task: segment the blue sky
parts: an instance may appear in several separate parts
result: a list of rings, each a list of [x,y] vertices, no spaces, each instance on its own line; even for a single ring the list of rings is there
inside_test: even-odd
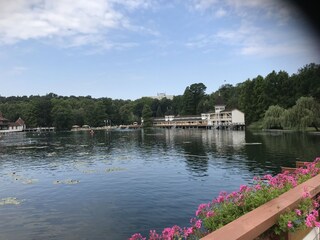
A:
[[[0,0],[0,96],[44,95],[51,92],[65,96],[73,95],[77,96],[108,97],[115,99],[132,99],[164,93],[171,95],[182,95],[186,87],[192,84],[201,82],[206,85],[208,94],[217,90],[223,83],[236,84],[260,75],[265,76],[272,71],[286,70],[291,76],[308,63],[320,63],[320,48],[315,34],[310,28],[307,21],[298,10],[279,0],[144,0],[16,0],[10,1]]]

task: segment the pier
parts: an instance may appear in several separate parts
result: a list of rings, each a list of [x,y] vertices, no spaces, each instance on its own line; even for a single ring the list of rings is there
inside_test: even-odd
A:
[[[120,125],[119,124],[118,129],[137,129],[141,128],[141,125],[131,124],[133,125]]]
[[[53,132],[55,131],[55,127],[38,127],[36,128],[27,128],[23,130],[26,132]]]
[[[154,122],[153,127],[161,128],[165,128],[169,129],[171,128],[190,129],[194,128],[199,129],[208,129],[227,130],[245,130],[245,125],[243,124],[238,124],[218,125],[209,125],[205,123],[196,122],[196,123],[190,122],[192,123],[186,123],[188,122],[182,123],[173,123],[164,122],[160,123],[155,123]]]

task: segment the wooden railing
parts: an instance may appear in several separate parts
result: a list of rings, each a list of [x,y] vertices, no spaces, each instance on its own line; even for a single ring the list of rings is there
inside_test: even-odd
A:
[[[290,172],[294,172],[297,168],[301,168],[305,166],[307,166],[305,165],[309,162],[297,161],[296,160],[296,164],[295,168],[291,167],[281,167],[282,174],[283,173],[286,171]]]
[[[311,197],[315,197],[320,191],[320,174],[319,174],[285,193],[237,219],[221,228],[202,238],[202,240],[252,240],[258,237],[274,225],[275,225],[280,215],[288,209],[293,209],[298,206],[299,203],[303,196],[303,192],[307,190],[310,193]],[[298,162],[295,166],[304,166],[304,162]]]

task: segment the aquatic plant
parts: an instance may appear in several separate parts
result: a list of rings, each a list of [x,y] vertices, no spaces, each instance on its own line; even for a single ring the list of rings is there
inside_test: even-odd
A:
[[[275,176],[267,175],[260,177],[255,177],[251,186],[241,185],[239,190],[230,193],[224,192],[220,192],[219,196],[210,202],[200,204],[195,213],[195,217],[190,220],[191,226],[182,228],[178,226],[174,226],[170,228],[165,228],[162,232],[157,234],[155,230],[151,230],[149,234],[149,240],[188,240],[199,239],[233,221],[243,215],[251,211],[286,192],[301,183],[315,176],[320,173],[320,156],[312,162],[307,163],[302,167],[297,169],[293,172],[286,171]],[[320,224],[317,220],[318,214],[319,199],[312,200],[306,189],[303,198],[297,209],[287,211],[279,217],[279,221],[274,228],[276,234],[287,231],[294,231],[303,228],[316,226],[320,226]],[[147,238],[138,233],[136,233],[129,238],[129,240],[146,240]]]
[[[8,198],[4,198],[0,199],[0,206],[7,205],[17,205],[21,204],[22,200],[20,200],[14,197],[6,197]]]

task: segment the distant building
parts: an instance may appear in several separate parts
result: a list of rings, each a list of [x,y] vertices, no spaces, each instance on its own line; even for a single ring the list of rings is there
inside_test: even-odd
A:
[[[160,127],[196,127],[202,125],[202,121],[201,116],[197,115],[182,116],[166,115],[165,117],[159,118],[154,118],[153,122],[153,126]]]
[[[162,100],[160,99],[166,98],[170,100],[173,100],[174,95],[168,95],[165,93],[157,93],[157,96],[150,96],[150,98],[155,99]]]
[[[0,133],[15,132],[21,132],[25,130],[26,128],[25,122],[20,118],[15,122],[11,122],[7,119],[3,117],[2,113],[0,111]]]
[[[214,112],[204,113],[200,115],[186,116],[181,116],[167,115],[162,118],[154,118],[153,122],[153,126],[158,127],[164,127],[169,128],[173,127],[190,128],[200,128],[231,129],[244,129],[245,125],[245,118],[244,113],[237,109],[226,110],[225,105],[222,100],[219,95],[219,97],[216,101],[215,110]]]

